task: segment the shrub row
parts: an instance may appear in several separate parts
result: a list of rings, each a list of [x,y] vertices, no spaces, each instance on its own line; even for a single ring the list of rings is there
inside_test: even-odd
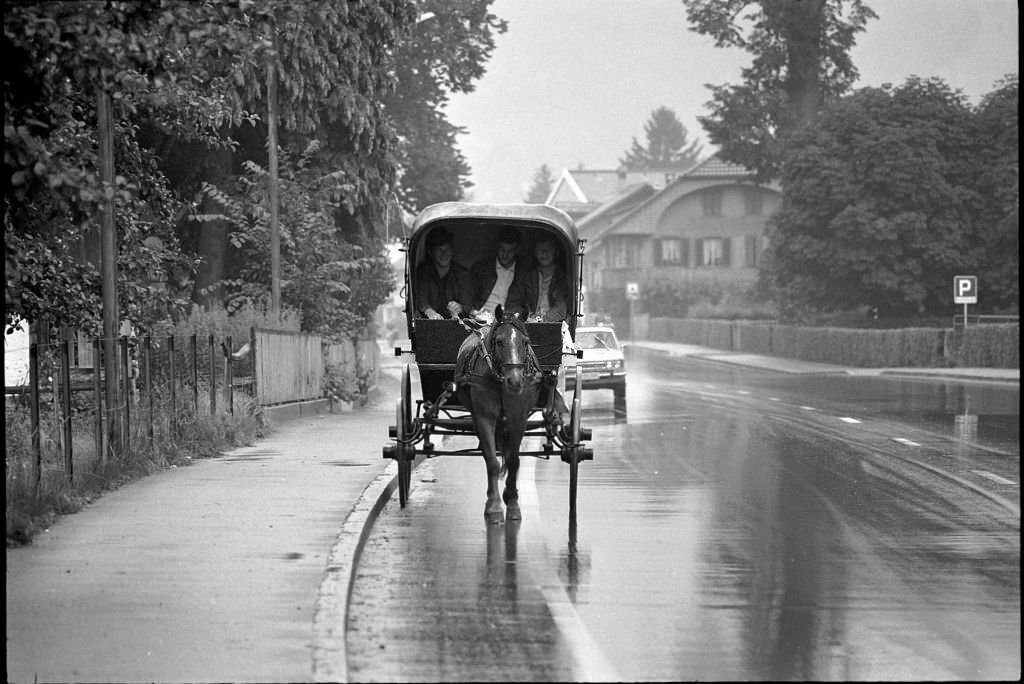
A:
[[[930,328],[866,329],[791,326],[764,322],[661,318],[651,317],[649,327],[650,339],[700,345],[722,349],[858,367],[988,367],[1019,368],[1019,324],[976,325],[963,330]]]

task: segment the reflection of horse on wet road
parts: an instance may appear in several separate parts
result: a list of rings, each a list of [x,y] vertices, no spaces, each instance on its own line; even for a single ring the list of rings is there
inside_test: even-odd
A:
[[[520,520],[521,514],[518,499],[517,480],[520,448],[529,417],[538,400],[542,374],[524,325],[518,316],[506,314],[499,305],[496,310],[494,324],[466,337],[459,349],[456,362],[455,381],[460,402],[470,411],[487,469],[487,500],[484,513],[489,522],[500,523],[504,520],[503,499],[509,520]],[[498,498],[498,481],[503,470],[507,472],[502,498]],[[497,459],[500,452],[502,463]]]

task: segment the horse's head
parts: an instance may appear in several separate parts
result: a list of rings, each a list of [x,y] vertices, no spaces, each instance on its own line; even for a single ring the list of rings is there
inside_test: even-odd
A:
[[[508,315],[499,304],[495,311],[495,321],[490,331],[488,344],[493,370],[506,389],[515,395],[522,392],[530,378],[528,374],[532,372],[530,365],[530,343],[524,323],[517,314]]]

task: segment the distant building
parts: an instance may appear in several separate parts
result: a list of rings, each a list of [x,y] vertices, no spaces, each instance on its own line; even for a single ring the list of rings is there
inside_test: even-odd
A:
[[[684,282],[707,276],[729,280],[754,279],[766,244],[765,229],[767,220],[781,205],[781,193],[777,183],[756,184],[750,170],[712,156],[659,188],[651,183],[646,190],[625,187],[578,220],[581,236],[588,240],[585,264],[585,283],[591,304],[598,307],[625,297],[626,283],[635,282],[643,289],[657,282]]]
[[[564,169],[554,184],[545,203],[563,210],[577,221],[592,212],[629,187],[641,184],[647,184],[657,190],[662,189],[685,171],[677,168],[656,168],[639,171],[628,171],[624,168],[609,170],[582,169],[582,167],[575,170]]]

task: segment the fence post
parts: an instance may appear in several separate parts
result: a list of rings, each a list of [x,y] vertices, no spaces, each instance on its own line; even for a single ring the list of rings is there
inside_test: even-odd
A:
[[[233,387],[232,364],[232,335],[226,336],[225,357],[225,381],[227,393],[227,400],[229,413],[234,416],[233,405]]]
[[[172,442],[176,440],[177,432],[176,397],[176,378],[175,359],[174,336],[172,335],[168,337],[169,372],[171,427],[171,433],[170,437]]]
[[[152,383],[151,364],[151,357],[152,351],[151,340],[151,336],[147,335],[144,340],[145,364],[144,368],[148,407],[148,424],[147,431],[150,447],[153,448],[154,444],[154,395]]]
[[[39,423],[38,362],[38,343],[30,343],[29,350],[29,391],[30,413],[31,445],[35,468],[34,477],[34,485],[38,495],[41,478],[41,453]]]
[[[63,416],[64,448],[65,469],[67,474],[68,482],[73,482],[73,453],[72,444],[73,432],[72,428],[71,401],[70,348],[70,342],[65,338],[61,345],[61,357],[60,364],[61,382],[63,386],[62,409]]]
[[[257,373],[257,352],[255,326],[250,326],[250,353],[252,378],[251,385],[251,389],[253,401],[258,405],[259,403],[258,396]]]
[[[101,355],[102,344],[99,337],[93,337],[93,385],[95,401],[94,440],[97,455],[101,462],[104,447],[103,418],[103,395]]]
[[[216,414],[216,380],[215,357],[215,335],[211,333],[208,338],[209,374],[209,379],[210,385],[209,389],[210,401],[210,415],[213,416]]]
[[[122,433],[123,449],[123,454],[126,459],[130,453],[131,430],[131,410],[130,408],[133,397],[131,390],[131,382],[128,352],[128,340],[127,336],[121,336],[120,340],[121,366],[122,366],[124,382],[123,381],[124,410],[123,414],[124,426]]]
[[[190,337],[190,348],[192,359],[192,369],[194,412],[198,418],[198,371],[197,334],[193,333]]]

